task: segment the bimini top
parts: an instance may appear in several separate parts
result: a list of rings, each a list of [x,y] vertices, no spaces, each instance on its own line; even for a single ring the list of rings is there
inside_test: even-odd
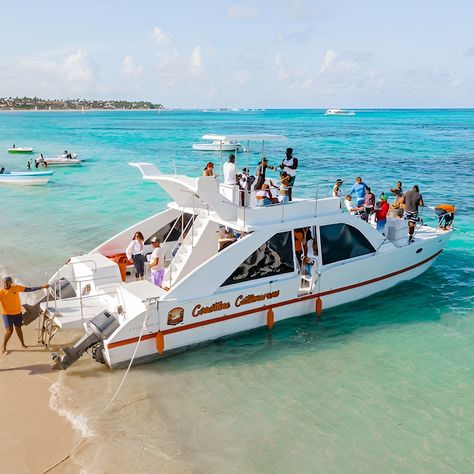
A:
[[[286,141],[287,137],[283,135],[269,134],[234,134],[228,135],[208,134],[202,135],[202,139],[206,140],[225,141],[229,140],[240,141]]]

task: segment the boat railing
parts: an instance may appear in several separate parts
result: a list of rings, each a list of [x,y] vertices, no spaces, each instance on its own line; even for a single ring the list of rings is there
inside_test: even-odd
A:
[[[73,302],[78,300],[80,304],[81,321],[84,319],[84,300],[92,299],[96,297],[117,295],[118,291],[105,291],[96,287],[97,292],[91,294],[92,288],[92,284],[102,281],[111,281],[110,277],[103,277],[99,278],[93,278],[69,279],[67,280],[72,286],[77,285],[75,291],[78,296],[74,296],[63,299]],[[59,314],[57,304],[59,300],[63,300],[61,292],[60,278],[54,281],[57,285],[58,290],[57,292],[53,283],[52,287],[53,291],[48,292],[48,297],[47,302],[49,302],[49,296],[53,296],[55,315]]]
[[[332,188],[333,184],[329,183],[320,183],[310,193],[306,192],[306,196],[312,193],[314,197],[297,198],[291,201],[286,200],[269,203],[265,205],[258,205],[256,195],[259,190],[252,189],[246,190],[239,188],[238,185],[226,185],[226,188],[229,192],[229,196],[225,196],[225,194],[221,192],[222,195],[232,202],[222,201],[225,205],[237,206],[240,211],[239,218],[246,226],[248,222],[248,213],[253,212],[257,209],[280,209],[279,217],[278,218],[272,210],[273,219],[278,219],[282,222],[289,218],[290,214],[291,206],[301,206],[303,201],[308,208],[306,211],[314,214],[315,218],[318,213],[318,207],[321,205],[320,200],[332,197]],[[309,208],[314,204],[313,211]],[[230,192],[232,192],[232,199],[230,199]],[[276,195],[271,197],[275,199]],[[292,187],[288,187],[290,190]]]
[[[168,260],[169,266],[168,265],[169,277],[169,287],[171,288],[173,280],[173,261],[178,254],[180,246],[177,245],[181,242],[181,246],[185,244],[185,242],[190,235],[191,248],[194,248],[195,227],[198,217],[195,213],[194,201],[193,204],[193,216],[189,220],[184,228],[181,233],[177,243],[172,252],[172,258]],[[209,214],[209,209],[207,209],[207,210]],[[193,196],[194,199],[194,193]]]

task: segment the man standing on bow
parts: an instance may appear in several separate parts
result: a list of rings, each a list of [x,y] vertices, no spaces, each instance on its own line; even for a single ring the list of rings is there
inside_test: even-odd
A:
[[[403,214],[404,219],[408,221],[408,228],[409,238],[408,242],[410,243],[414,242],[414,235],[416,223],[418,223],[420,219],[419,220],[418,214],[419,206],[424,206],[423,199],[419,189],[418,185],[414,185],[411,191],[406,191],[403,195],[405,205],[404,216]]]
[[[293,156],[293,148],[287,148],[286,152],[286,156],[280,165],[280,169],[286,172],[290,177],[288,184],[288,200],[292,202],[292,191],[294,184],[296,175],[296,171],[298,167],[298,159]]]
[[[10,276],[6,276],[3,280],[4,284],[4,288],[0,290],[0,305],[2,312],[5,329],[5,333],[3,341],[2,354],[7,354],[7,344],[13,332],[13,326],[14,326],[23,349],[27,347],[24,342],[23,335],[21,327],[23,323],[20,295],[21,292],[30,292],[49,288],[48,284],[38,287],[25,287],[21,285],[13,285],[13,281]]]

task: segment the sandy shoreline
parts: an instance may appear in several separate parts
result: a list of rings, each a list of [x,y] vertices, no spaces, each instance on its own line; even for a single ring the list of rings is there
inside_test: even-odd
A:
[[[68,420],[49,407],[51,395],[50,390],[51,385],[58,381],[61,372],[50,370],[50,351],[37,344],[37,325],[35,321],[24,328],[25,342],[29,348],[23,351],[15,333],[8,344],[9,354],[0,358],[0,371],[2,383],[0,385],[0,415],[1,419],[0,440],[0,460],[2,472],[17,473],[39,473],[50,468],[70,453],[81,439],[80,433],[74,429]],[[50,472],[80,472],[78,468],[70,461],[66,464],[56,468]]]

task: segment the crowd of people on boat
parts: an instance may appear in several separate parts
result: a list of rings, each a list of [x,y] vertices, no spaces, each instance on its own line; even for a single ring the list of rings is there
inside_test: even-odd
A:
[[[250,196],[252,189],[255,193],[256,203],[258,207],[279,204],[284,204],[292,201],[294,184],[298,167],[298,160],[293,154],[293,148],[287,148],[284,158],[278,166],[269,165],[267,157],[263,156],[256,168],[255,176],[251,175],[248,168],[244,167],[241,172],[237,173],[234,154],[230,154],[228,160],[223,166],[223,184],[233,186],[238,186],[239,192],[239,203],[243,206],[250,206]],[[382,192],[378,199],[369,186],[363,181],[361,177],[357,177],[354,183],[344,198],[345,207],[349,213],[367,221],[374,221],[378,231],[385,235],[385,230],[387,218],[404,218],[408,224],[409,242],[413,241],[416,224],[421,222],[419,215],[419,208],[425,205],[418,185],[414,185],[411,190],[404,191],[402,182],[398,181],[395,187],[390,189],[388,193]],[[448,204],[441,204],[435,207],[435,211],[439,218],[438,226],[446,230],[450,228],[455,215],[455,207]],[[332,193],[333,197],[338,197],[342,200],[342,191],[343,179],[337,179],[333,187]],[[215,176],[213,163],[209,161],[203,171],[203,176]],[[265,175],[268,169],[279,173],[279,179],[276,184]],[[389,193],[395,197],[389,204]]]
[[[267,157],[262,157],[261,161],[257,164],[255,175],[251,175],[247,167],[242,168],[241,172],[237,173],[234,154],[230,154],[228,160],[223,166],[223,184],[231,186],[237,185],[239,191],[239,201],[241,206],[248,206],[250,203],[250,195],[252,190],[255,191],[257,206],[266,206],[274,204],[285,203],[292,201],[292,194],[298,166],[298,160],[293,154],[293,148],[287,148],[284,158],[278,166],[269,165]],[[213,162],[208,162],[203,170],[203,176],[215,176]],[[275,184],[271,179],[267,179],[266,173],[268,169],[278,172],[279,178]],[[272,194],[272,189],[276,190]]]
[[[368,185],[363,181],[361,177],[357,177],[354,183],[344,198],[345,207],[350,214],[358,217],[368,222],[374,220],[378,231],[385,235],[385,230],[387,218],[402,218],[406,220],[408,225],[409,242],[413,242],[414,236],[415,228],[418,223],[422,223],[419,213],[419,208],[424,206],[423,198],[418,185],[414,185],[411,190],[404,191],[402,182],[399,180],[394,188],[390,188],[389,192],[394,196],[391,203],[388,202],[389,196],[385,191],[380,194],[378,200]],[[438,227],[447,230],[451,227],[454,218],[455,210],[455,206],[448,204],[439,204],[434,209],[439,218]],[[342,198],[342,189],[343,179],[337,179],[332,192],[333,197]]]

